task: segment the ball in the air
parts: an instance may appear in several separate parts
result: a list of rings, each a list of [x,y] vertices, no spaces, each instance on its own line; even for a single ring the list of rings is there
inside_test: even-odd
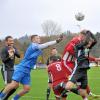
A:
[[[77,21],[81,21],[84,20],[85,16],[83,13],[79,12],[76,14],[75,13],[75,18]]]

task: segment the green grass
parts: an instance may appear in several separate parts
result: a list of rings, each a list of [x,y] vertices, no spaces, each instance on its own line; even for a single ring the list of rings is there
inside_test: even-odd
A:
[[[31,73],[32,82],[31,83],[31,91],[23,97],[19,100],[45,100],[46,91],[47,85],[47,78],[48,80],[47,75],[47,73],[45,69],[36,69],[38,70],[33,70]],[[93,69],[89,70],[88,74],[89,80],[89,84],[93,93],[98,94],[100,93],[100,68],[91,68]],[[81,97],[71,93],[70,95],[69,93],[68,100],[82,100]],[[3,82],[0,74],[0,89],[2,89],[3,85],[4,87]],[[50,98],[54,98],[53,92],[51,92]],[[23,86],[19,87],[22,88],[22,87]]]

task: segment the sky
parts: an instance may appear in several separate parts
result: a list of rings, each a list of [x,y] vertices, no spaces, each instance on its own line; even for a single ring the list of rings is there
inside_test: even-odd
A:
[[[80,28],[77,26],[80,25],[82,30],[83,29],[88,29],[95,33],[98,32],[100,32],[100,0],[0,0],[0,39],[5,38],[5,36],[10,35],[11,35],[15,38],[17,38],[25,35],[25,34],[29,35],[34,34],[44,35],[41,25],[43,23],[47,20],[52,20],[60,25],[61,25],[62,31],[70,30],[73,32],[79,32],[80,30]],[[81,12],[85,15],[85,19],[83,21],[79,22],[75,20],[75,15],[77,12]]]

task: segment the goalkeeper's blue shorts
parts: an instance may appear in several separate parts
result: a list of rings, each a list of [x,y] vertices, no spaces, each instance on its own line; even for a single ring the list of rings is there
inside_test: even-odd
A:
[[[24,85],[30,85],[31,80],[30,77],[30,73],[26,73],[20,70],[21,69],[16,69],[15,68],[14,73],[12,77],[12,81],[13,80]]]

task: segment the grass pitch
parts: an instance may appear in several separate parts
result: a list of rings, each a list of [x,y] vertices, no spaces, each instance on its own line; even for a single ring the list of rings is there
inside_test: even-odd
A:
[[[45,69],[35,69],[37,70],[33,70],[31,73],[31,81],[32,79],[31,86],[31,91],[27,94],[21,98],[19,99],[22,100],[45,100],[46,96],[46,91],[48,84],[47,86],[47,82],[48,78],[47,73]],[[91,91],[96,94],[100,94],[100,68],[91,68],[88,72],[89,84],[91,88]],[[70,93],[67,100],[82,100],[81,97],[74,94]],[[0,88],[1,90],[4,85],[4,83],[0,74]],[[54,92],[51,92],[50,99],[51,100],[55,100],[53,93]],[[20,86],[20,88],[18,90],[22,88],[22,86]],[[10,98],[9,100],[11,100]]]

